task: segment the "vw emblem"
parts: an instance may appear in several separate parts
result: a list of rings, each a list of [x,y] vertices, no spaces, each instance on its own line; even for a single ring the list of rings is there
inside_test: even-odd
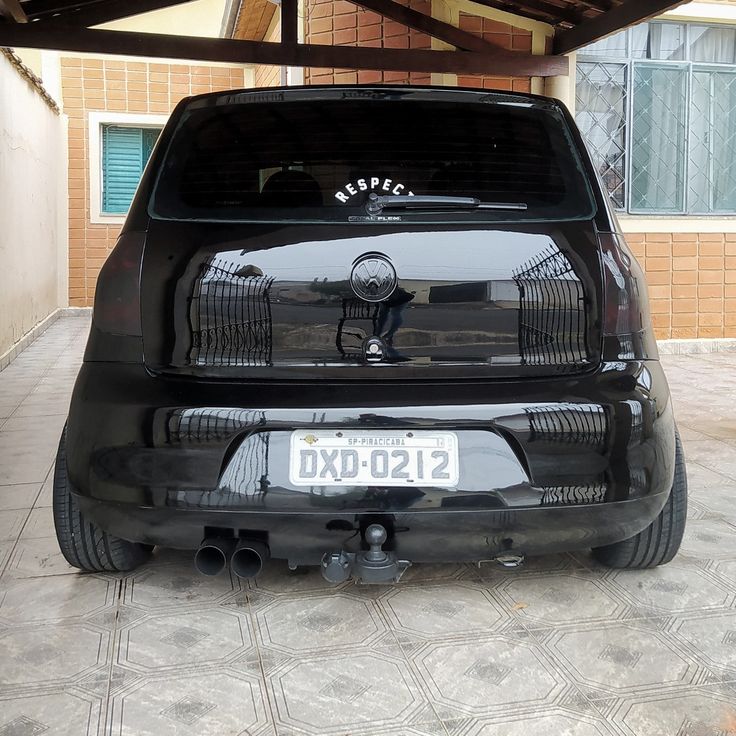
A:
[[[368,253],[359,257],[354,263],[350,277],[350,284],[355,294],[362,299],[369,302],[379,302],[389,297],[397,287],[397,277],[395,269],[387,257],[377,253]]]

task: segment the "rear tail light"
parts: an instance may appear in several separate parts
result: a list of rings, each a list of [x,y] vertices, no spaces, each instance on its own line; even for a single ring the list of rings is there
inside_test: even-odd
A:
[[[603,329],[603,360],[629,360],[657,358],[658,354],[651,326],[647,289],[643,272],[621,235],[612,233],[599,233],[604,292]]]
[[[141,336],[140,285],[141,267],[145,235],[141,233],[123,233],[102,268],[97,282],[93,318],[94,325],[101,331],[112,334],[130,336]]]

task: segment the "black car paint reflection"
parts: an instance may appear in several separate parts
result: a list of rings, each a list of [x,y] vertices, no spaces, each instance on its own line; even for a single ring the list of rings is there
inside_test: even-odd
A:
[[[597,261],[592,247],[590,263],[567,244],[565,231],[466,230],[414,228],[409,232],[330,237],[333,229],[325,227],[322,240],[290,242],[288,228],[261,238],[210,244],[211,234],[194,247],[197,251],[185,273],[166,285],[168,292],[173,287],[178,304],[186,305],[187,324],[173,330],[173,351],[157,351],[159,370],[208,375],[228,375],[228,369],[268,367],[309,375],[308,367],[332,367],[335,376],[364,377],[361,346],[367,336],[382,336],[388,348],[383,363],[407,364],[416,371],[430,365],[447,376],[496,375],[515,367],[543,375],[578,372],[592,365],[600,349],[593,295],[600,289]],[[399,284],[393,296],[376,305],[357,299],[349,286],[350,264],[362,253],[382,249],[397,269]],[[444,259],[446,266],[429,269],[423,264]]]
[[[150,492],[167,505],[205,508],[318,509],[349,510],[352,506],[382,511],[415,510],[437,508],[503,508],[565,505],[623,500],[658,489],[656,473],[649,463],[656,455],[655,405],[646,392],[648,368],[642,363],[634,374],[630,365],[622,364],[622,369],[602,373],[610,395],[626,374],[638,397],[621,400],[616,407],[617,427],[612,427],[611,410],[605,404],[588,402],[534,402],[510,404],[425,408],[331,410],[293,409],[287,412],[278,408],[257,410],[211,406],[157,411],[151,431],[156,443],[158,474],[145,461],[146,450],[131,453],[121,450],[99,453],[92,468],[102,478],[137,488],[146,478]],[[318,427],[451,429],[459,433],[463,449],[461,479],[457,489],[391,489],[350,487],[308,488],[290,486],[287,471],[289,433],[297,427]],[[647,482],[631,483],[637,477]]]

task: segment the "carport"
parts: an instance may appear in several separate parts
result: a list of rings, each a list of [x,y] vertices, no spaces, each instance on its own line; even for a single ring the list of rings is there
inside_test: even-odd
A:
[[[203,41],[192,37],[104,30],[93,27],[115,20],[179,4],[182,0],[89,0],[71,3],[60,0],[0,0],[0,45],[139,56],[312,67],[332,67],[381,70],[527,75],[544,77],[565,74],[568,65],[563,55],[680,4],[669,0],[483,0],[480,4],[546,23],[555,28],[552,47],[539,54],[506,51],[440,20],[391,0],[361,0],[356,4],[414,29],[422,31],[452,46],[456,50],[436,51],[353,47],[299,43],[297,31],[297,1],[287,0],[279,3],[283,29],[279,42],[261,42],[223,38]]]
[[[196,576],[188,553],[161,552],[150,565],[130,575],[81,575],[67,566],[56,548],[50,508],[53,457],[89,326],[89,315],[67,313],[67,259],[35,253],[31,264],[16,245],[45,235],[25,230],[34,182],[43,180],[43,166],[0,193],[0,324],[9,336],[0,348],[0,734],[251,734],[258,736],[309,734],[488,736],[495,735],[655,736],[736,735],[736,514],[736,430],[727,398],[736,394],[734,353],[665,356],[688,458],[693,503],[682,554],[668,567],[639,574],[600,569],[587,555],[559,555],[531,561],[520,570],[455,565],[412,567],[400,588],[327,586],[316,571],[293,575],[274,562],[257,581]],[[355,0],[359,7],[436,39],[432,48],[382,48],[299,42],[297,0],[280,0],[281,39],[213,38],[104,29],[95,26],[184,3],[179,0],[0,0],[0,46],[184,61],[500,77],[563,80],[569,68],[568,53],[679,4],[661,0],[480,0],[480,5],[548,26],[547,45],[513,52],[452,23],[391,0]],[[33,136],[51,130],[40,118],[57,114],[41,100]],[[57,197],[86,201],[90,192],[58,187]],[[53,295],[44,301],[35,296],[40,268]],[[20,91],[0,86],[0,107],[12,105]],[[40,80],[15,56],[27,85],[40,87]],[[66,219],[50,214],[48,226],[66,227]],[[225,36],[237,26],[234,10]],[[13,237],[1,231],[12,218]]]
[[[81,57],[112,55],[132,61],[163,59],[167,70],[181,60],[193,75],[196,64],[231,65],[231,74],[217,81],[219,87],[243,86],[243,75],[232,75],[235,65],[256,65],[256,69],[300,70],[288,83],[331,83],[335,81],[400,81],[492,87],[512,79],[505,88],[569,98],[573,93],[570,83],[570,52],[680,4],[671,0],[482,0],[473,7],[495,13],[509,29],[516,23],[525,29],[523,37],[463,28],[463,12],[449,11],[443,0],[412,0],[414,7],[391,0],[364,0],[346,5],[378,20],[382,29],[402,27],[408,32],[403,39],[387,38],[364,41],[361,27],[355,41],[340,42],[340,34],[309,33],[310,43],[304,43],[304,12],[300,18],[299,4],[319,0],[284,0],[276,3],[279,22],[274,25],[273,4],[266,0],[226,1],[227,13],[217,38],[178,34],[176,27],[157,33],[112,29],[110,25],[149,14],[198,4],[176,0],[0,0],[0,48],[66,52]],[[0,198],[0,208],[6,208],[6,222],[12,222],[0,272],[5,282],[6,303],[0,298],[0,309],[9,315],[8,323],[0,326],[0,368],[31,338],[40,323],[65,306],[91,306],[97,274],[116,237],[121,218],[100,216],[98,200],[101,186],[87,159],[100,148],[97,136],[84,141],[90,120],[99,118],[99,105],[86,103],[64,123],[58,106],[42,86],[40,69],[24,69],[23,76],[50,104],[52,114],[36,99],[27,103],[39,111],[24,113],[38,129],[18,119],[17,128],[27,132],[28,144],[13,143],[5,172],[12,195]],[[31,226],[23,215],[22,186],[16,190],[11,168],[27,169],[21,161],[24,148],[46,146],[46,150],[35,150],[30,158],[37,161],[63,156],[63,143],[50,138],[65,137],[68,130],[70,164],[80,176],[67,178],[57,161],[43,164],[48,178],[59,178],[58,187],[42,196],[46,203],[56,203],[58,213],[49,211],[33,225],[47,234],[30,238],[36,244],[21,257],[13,245]],[[57,99],[69,80],[70,94],[79,99],[83,88],[64,76],[82,76],[71,67],[51,73],[51,84],[57,88]],[[162,104],[134,108],[148,114],[145,124],[159,126],[175,101],[172,91]],[[209,91],[215,87],[195,86],[187,78],[180,94]],[[133,104],[120,107],[118,94],[105,110],[133,112]],[[49,242],[51,232],[61,238],[55,248],[40,248],[38,242]],[[265,40],[264,20],[271,18],[272,40]],[[97,88],[97,69],[91,69],[89,86]],[[20,101],[5,111],[19,118]],[[126,63],[128,82],[139,73]],[[21,70],[22,58],[10,59],[11,63]],[[123,73],[110,69],[106,81]],[[85,155],[74,163],[75,147]],[[90,168],[86,182],[80,168]],[[357,73],[320,74],[329,70]],[[62,211],[68,197],[68,216]],[[253,85],[263,81],[256,73]],[[263,25],[257,33],[250,26]]]

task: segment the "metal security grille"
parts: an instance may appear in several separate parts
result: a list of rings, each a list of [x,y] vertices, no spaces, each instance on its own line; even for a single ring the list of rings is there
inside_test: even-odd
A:
[[[361,357],[363,340],[367,336],[375,334],[379,308],[377,304],[373,304],[357,299],[342,299],[342,316],[338,322],[336,336],[336,346],[339,353],[345,357]]]
[[[680,66],[636,64],[634,68],[633,108],[636,112],[632,117],[631,140],[630,206],[632,211],[680,212],[684,205],[686,145],[686,78]]]
[[[575,444],[598,448],[604,446],[608,438],[608,419],[604,408],[596,404],[564,404],[551,407],[535,407],[524,409],[529,423],[530,442],[541,441],[552,443]]]
[[[736,126],[733,121],[736,114],[736,71],[708,71],[693,71],[690,113],[690,158],[688,195],[690,208],[697,212],[732,212],[736,206],[736,167],[726,163],[736,161]]]
[[[617,208],[624,208],[626,203],[626,153],[627,65],[621,64],[594,62],[582,62],[577,65],[576,106],[578,112],[576,120],[586,139],[594,163]]]
[[[634,213],[659,214],[736,214],[736,28],[698,23],[656,22],[641,24],[578,51],[575,117],[593,160],[617,208]]]
[[[549,247],[514,271],[512,277],[519,290],[519,351],[523,363],[529,365],[578,365],[588,359],[586,342],[587,318],[583,285],[577,277],[569,260],[561,251],[553,247]]]
[[[207,264],[203,266],[201,275],[195,281],[190,310],[192,341],[189,357],[190,364],[220,366],[261,366],[270,364],[272,353],[272,325],[270,292],[274,279],[270,277],[238,274],[238,266],[231,264]]]

